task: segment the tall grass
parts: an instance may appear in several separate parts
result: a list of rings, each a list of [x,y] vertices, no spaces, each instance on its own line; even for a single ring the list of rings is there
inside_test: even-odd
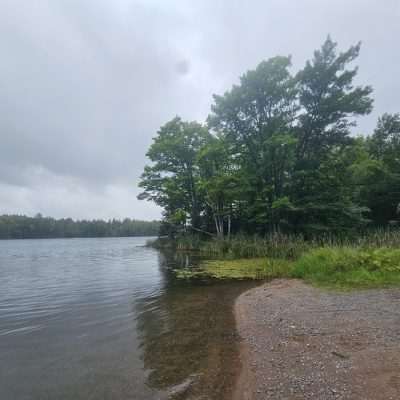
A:
[[[257,237],[236,236],[229,239],[218,239],[202,242],[199,248],[200,253],[205,256],[211,256],[214,258],[235,259],[264,257],[275,258],[294,259],[298,257],[304,252],[316,245],[311,241],[306,241],[301,235],[271,235],[265,238]]]
[[[191,235],[181,236],[173,241],[166,238],[160,238],[148,244],[159,249],[167,248],[179,251],[194,251],[205,257],[228,259],[249,258],[266,257],[293,260],[297,259],[306,252],[319,247],[345,247],[366,248],[373,249],[382,247],[393,248],[400,248],[400,229],[376,229],[353,235],[344,235],[340,236],[330,235],[322,235],[317,237],[305,238],[304,236],[292,234],[291,235],[277,234],[269,235],[265,237],[238,235],[234,236],[229,239],[204,239],[196,235]]]
[[[215,239],[202,241],[197,238],[194,240],[187,238],[178,246],[178,249],[183,248],[199,251],[202,255],[217,258],[230,259],[266,257],[293,260],[297,259],[304,253],[316,248],[323,247],[349,247],[374,249],[382,247],[393,248],[400,248],[400,230],[387,229],[369,231],[355,236],[338,236],[328,235],[310,238],[306,238],[301,235],[288,235],[276,234],[267,236],[262,238],[257,236],[251,237],[241,235],[235,236],[230,239]]]

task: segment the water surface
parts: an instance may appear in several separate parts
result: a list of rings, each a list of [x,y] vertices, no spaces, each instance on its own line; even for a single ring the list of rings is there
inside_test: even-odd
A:
[[[0,400],[47,399],[84,400],[95,399],[152,399],[175,398],[188,399],[200,395],[212,399],[219,399],[231,388],[237,365],[236,338],[231,305],[237,294],[245,289],[245,284],[213,284],[202,282],[180,282],[175,279],[172,269],[192,262],[188,256],[162,253],[144,246],[146,238],[89,239],[10,240],[0,242]]]

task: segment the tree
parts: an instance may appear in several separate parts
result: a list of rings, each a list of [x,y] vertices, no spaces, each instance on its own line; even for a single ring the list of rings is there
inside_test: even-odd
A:
[[[398,209],[400,202],[400,114],[385,114],[378,119],[377,126],[372,136],[367,139],[365,152],[370,156],[359,163],[354,167],[361,187],[360,192],[360,202],[370,208],[372,220],[379,225],[385,225],[399,219]]]
[[[293,221],[297,228],[309,230],[328,230],[356,226],[365,222],[363,215],[364,208],[356,206],[352,199],[348,176],[349,161],[344,155],[347,147],[351,145],[350,128],[355,126],[354,117],[368,114],[372,108],[372,100],[370,96],[373,89],[369,86],[352,86],[357,73],[357,68],[349,69],[348,65],[357,58],[360,48],[360,43],[338,54],[337,45],[329,36],[320,49],[314,52],[314,56],[297,75],[300,109],[295,133],[297,140],[295,172],[293,178],[291,194],[296,210],[293,214]]]
[[[370,151],[374,158],[383,161],[394,172],[400,172],[400,113],[390,114],[384,113],[378,120],[377,126],[369,142]]]
[[[196,163],[197,154],[206,143],[210,140],[211,136],[206,128],[197,122],[183,122],[180,117],[176,117],[160,128],[147,154],[153,165],[146,166],[139,186],[145,189],[138,197],[142,199],[151,200],[164,208],[165,217],[174,224],[186,222],[186,218],[183,218],[182,212],[186,214],[187,218],[194,229],[199,229],[201,224],[200,214],[205,206],[199,190],[199,172]]]
[[[315,160],[317,165],[332,148],[340,147],[349,143],[350,127],[355,126],[354,117],[371,113],[373,101],[370,96],[373,89],[369,86],[352,86],[359,68],[347,69],[348,65],[358,57],[361,43],[351,47],[345,52],[337,53],[337,44],[328,37],[320,49],[315,51],[313,60],[307,62],[305,67],[297,75],[301,111],[297,133],[298,140],[297,157],[299,161]]]
[[[291,133],[297,109],[296,99],[297,93],[294,80],[289,71],[291,63],[290,57],[276,57],[260,63],[255,70],[249,71],[240,78],[240,85],[236,85],[222,96],[214,95],[214,103],[212,107],[212,112],[208,119],[209,127],[222,134],[231,145],[233,150],[241,160],[242,166],[254,183],[250,201],[256,214],[255,219],[257,223],[268,224],[270,230],[275,230],[280,223],[274,218],[273,203],[284,195],[285,180],[289,175],[288,169],[290,165],[290,147],[294,144],[295,140]]]
[[[241,189],[240,178],[238,174],[238,166],[230,150],[229,145],[222,137],[214,137],[200,152],[198,158],[198,163],[201,177],[200,186],[204,194],[204,199],[208,210],[212,215],[212,219],[214,222],[218,238],[223,238],[226,232],[229,239],[232,226],[232,220],[236,205],[241,196]]]
[[[31,217],[16,215],[4,215],[0,216],[0,239],[39,238],[87,237],[150,236],[157,235],[160,227],[159,221],[141,221],[126,219],[122,222],[117,220],[108,221],[96,220],[89,221],[85,220],[79,221],[75,221],[69,218],[57,220],[49,217],[44,217],[39,213],[35,217]]]
[[[329,36],[301,71],[292,77],[290,57],[278,56],[262,62],[254,69],[245,73],[238,84],[222,95],[215,95],[206,127],[196,122],[184,122],[178,117],[161,127],[148,153],[153,165],[145,167],[140,185],[145,191],[138,197],[152,200],[164,208],[164,225],[173,227],[172,231],[186,230],[189,226],[197,230],[213,231],[220,237],[241,231],[249,233],[294,232],[314,236],[323,233],[338,233],[359,228],[371,222],[382,226],[399,219],[400,198],[400,114],[382,115],[372,136],[366,139],[351,137],[351,130],[356,124],[356,118],[368,114],[372,109],[371,86],[354,85],[358,69],[351,66],[359,55],[360,42],[343,52],[338,52],[337,45]]]

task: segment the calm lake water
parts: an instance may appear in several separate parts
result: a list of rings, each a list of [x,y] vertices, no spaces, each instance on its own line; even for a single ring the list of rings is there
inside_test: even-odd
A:
[[[193,263],[188,256],[162,253],[144,246],[146,238],[12,240],[0,242],[0,400],[86,399],[189,399],[201,395],[206,399],[221,399],[232,387],[238,365],[237,354],[237,340],[231,306],[237,295],[247,288],[247,284],[219,284],[207,282],[182,282],[175,280],[172,269]]]

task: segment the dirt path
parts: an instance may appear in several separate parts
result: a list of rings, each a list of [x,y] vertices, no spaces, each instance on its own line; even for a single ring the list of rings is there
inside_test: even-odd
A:
[[[261,286],[244,293],[236,300],[235,311],[239,333],[242,338],[241,349],[242,370],[235,393],[235,400],[298,399],[310,399],[395,400],[400,399],[400,289],[371,290],[346,293],[329,292],[317,289],[298,281],[285,281],[281,280]]]

